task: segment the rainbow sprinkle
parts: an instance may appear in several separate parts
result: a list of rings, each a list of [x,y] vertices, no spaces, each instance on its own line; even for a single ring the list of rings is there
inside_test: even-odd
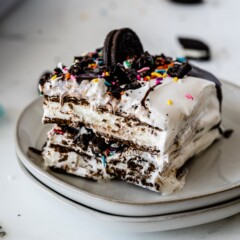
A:
[[[130,62],[126,60],[126,61],[123,62],[124,67],[128,69],[129,68],[131,68],[131,66]]]
[[[71,74],[70,73],[66,73],[65,78],[67,80],[69,80],[71,76]]]
[[[156,72],[152,72],[151,75],[153,77],[158,77],[159,78],[163,76],[161,74]]]
[[[176,60],[176,61],[181,62],[186,62],[186,58],[184,57],[178,57]]]
[[[103,154],[101,157],[102,164],[104,168],[106,168],[107,162],[106,163],[106,158]]]
[[[149,67],[144,67],[136,72],[140,73],[146,71],[150,69]]]
[[[57,75],[53,75],[55,76],[52,76],[51,80],[55,80],[57,77]]]
[[[174,77],[173,80],[174,82],[178,82],[179,78],[178,80],[178,77]]]
[[[107,86],[111,86],[111,83],[110,83],[106,81],[103,83]]]
[[[71,80],[76,80],[76,77],[72,75],[70,76]]]
[[[157,85],[161,83],[163,79],[164,78],[156,78],[156,83]]]
[[[155,72],[163,74],[167,71],[164,69],[156,69]]]
[[[97,83],[99,82],[98,78],[96,78],[92,80],[92,82]]]
[[[163,74],[163,78],[166,78],[167,77],[167,73],[166,72]]]
[[[192,95],[187,93],[187,94],[184,96],[190,100],[194,100],[193,96]]]

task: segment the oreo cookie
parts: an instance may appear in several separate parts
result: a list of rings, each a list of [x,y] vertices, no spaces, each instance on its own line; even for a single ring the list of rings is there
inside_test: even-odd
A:
[[[113,38],[114,34],[118,31],[116,30],[111,30],[113,31],[109,32],[105,39],[104,43],[103,54],[103,59],[105,64],[109,66],[111,65],[111,50],[113,42]]]
[[[139,38],[138,37],[135,32],[128,28],[122,28],[124,29],[115,30],[111,31],[107,36],[104,43],[104,47],[103,56],[105,64],[109,66],[119,63],[123,63],[126,59],[136,57],[136,58],[140,57],[143,52],[143,48]]]
[[[206,43],[205,43],[201,41],[200,40],[187,38],[179,37],[178,40],[184,49],[184,53],[185,57],[189,59],[200,60],[210,60],[211,56],[210,50]]]

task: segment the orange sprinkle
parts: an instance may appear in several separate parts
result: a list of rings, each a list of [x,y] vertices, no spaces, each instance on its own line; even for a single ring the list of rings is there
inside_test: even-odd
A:
[[[69,80],[71,76],[71,74],[70,73],[66,73],[65,78],[67,80]]]
[[[97,64],[93,63],[91,64],[89,64],[88,67],[94,69],[97,67]]]
[[[165,69],[167,67],[163,66],[158,66],[157,69]]]
[[[145,76],[144,79],[144,81],[149,81],[151,79],[150,76]]]

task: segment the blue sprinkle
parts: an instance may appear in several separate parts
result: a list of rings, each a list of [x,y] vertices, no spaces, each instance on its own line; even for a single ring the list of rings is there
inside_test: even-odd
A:
[[[103,65],[103,61],[98,61],[98,65],[101,66]]]
[[[3,117],[5,115],[5,111],[2,105],[0,105],[0,117]]]
[[[105,81],[105,85],[107,86],[111,86],[111,84],[109,82]]]
[[[106,158],[103,154],[101,158],[101,159],[103,167],[107,168],[106,167],[107,163],[106,161]]]
[[[180,62],[186,62],[186,58],[184,57],[178,57],[176,60]]]
[[[155,72],[160,73],[165,73],[167,71],[163,69],[156,69]]]

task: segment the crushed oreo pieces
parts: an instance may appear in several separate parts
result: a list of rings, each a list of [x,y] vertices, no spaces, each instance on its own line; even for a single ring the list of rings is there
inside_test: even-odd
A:
[[[73,65],[69,69],[65,66],[59,63],[52,73],[46,73],[39,81],[40,86],[44,85],[46,81],[61,81],[76,80],[79,84],[84,80],[91,80],[95,79],[95,83],[99,82],[99,79],[104,78],[105,82],[104,83],[107,88],[107,94],[115,98],[120,99],[123,94],[128,90],[137,89],[145,85],[145,82],[154,79],[157,85],[161,84],[161,81],[167,76],[182,78],[191,70],[191,66],[185,61],[175,60],[162,54],[160,55],[152,55],[147,52],[144,52],[140,41],[136,34],[130,29],[125,28],[123,29],[115,30],[109,33],[104,44],[104,48],[99,48],[82,56],[75,57]],[[121,52],[114,55],[112,51],[122,48],[128,48]],[[137,48],[133,51],[132,48],[134,48],[133,43],[137,44]],[[114,44],[115,48],[110,50],[111,45]]]
[[[192,68],[190,64],[186,62],[187,63],[175,63],[172,68],[171,66],[168,70],[167,73],[168,74],[172,77],[182,78],[191,71]]]

